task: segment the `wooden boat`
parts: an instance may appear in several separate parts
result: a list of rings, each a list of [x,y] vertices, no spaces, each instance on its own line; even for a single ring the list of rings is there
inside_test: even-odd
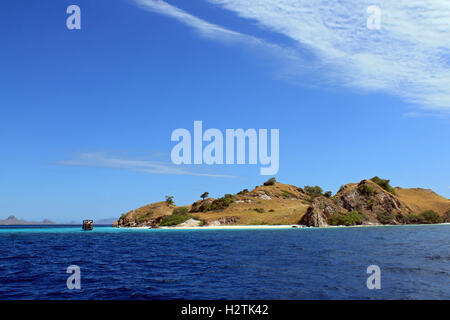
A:
[[[83,222],[82,229],[86,231],[94,230],[93,229],[93,220],[83,220]]]

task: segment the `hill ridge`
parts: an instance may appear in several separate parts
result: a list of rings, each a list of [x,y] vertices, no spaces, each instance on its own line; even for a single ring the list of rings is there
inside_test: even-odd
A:
[[[220,198],[207,198],[198,200],[189,205],[179,206],[162,201],[146,205],[123,214],[113,225],[117,227],[158,227],[162,224],[175,225],[191,219],[190,223],[196,223],[200,225],[277,225],[302,224],[308,226],[322,227],[338,223],[348,224],[349,223],[370,225],[381,224],[404,224],[415,220],[417,215],[424,211],[431,210],[436,212],[442,221],[450,221],[450,201],[429,189],[415,188],[406,189],[398,187],[394,188],[390,187],[389,180],[384,180],[376,177],[371,180],[363,180],[358,183],[349,183],[341,187],[333,197],[330,192],[324,194],[319,187],[298,187],[294,185],[275,182],[257,186],[251,190],[245,189],[235,194],[227,194]]]

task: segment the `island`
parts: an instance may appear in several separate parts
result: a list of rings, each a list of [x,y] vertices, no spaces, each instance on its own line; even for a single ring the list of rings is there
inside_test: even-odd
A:
[[[137,228],[183,228],[229,226],[287,226],[310,227],[399,225],[406,224],[433,224],[450,222],[450,200],[429,189],[392,187],[389,180],[375,177],[360,182],[343,185],[336,194],[325,192],[318,186],[307,186],[301,187],[277,182],[275,178],[271,178],[262,185],[256,187],[252,190],[245,189],[235,194],[227,194],[217,199],[208,197],[208,192],[201,194],[201,199],[189,205],[181,206],[175,205],[173,196],[167,196],[165,201],[150,204],[123,214],[112,226],[116,227]]]

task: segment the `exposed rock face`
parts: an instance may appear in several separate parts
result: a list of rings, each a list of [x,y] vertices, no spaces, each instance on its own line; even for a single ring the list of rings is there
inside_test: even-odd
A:
[[[208,223],[208,225],[213,226],[225,225],[236,224],[239,222],[239,217],[235,216],[230,216],[232,217],[221,217],[217,220],[212,221]]]
[[[449,223],[450,221],[450,211],[449,211],[445,213],[444,216],[444,222]]]
[[[260,199],[267,200],[271,200],[272,198],[268,195],[262,192],[258,195],[259,200]]]
[[[126,217],[127,218],[121,218],[117,221],[113,223],[113,227],[148,227],[157,228],[162,219],[162,217],[158,217],[154,219],[150,219],[145,221],[140,222],[139,220]]]
[[[395,216],[402,214],[412,213],[412,210],[403,202],[398,199],[398,197],[386,191],[371,181],[364,180],[357,184],[349,184],[345,186],[331,199],[321,196],[314,198],[307,212],[299,223],[309,226],[319,227],[328,226],[327,220],[332,215],[336,213],[344,213],[352,211],[357,211],[365,216],[368,220],[364,223],[370,224],[377,223],[377,215],[383,213],[391,213]],[[394,219],[393,223],[398,223]]]
[[[308,210],[300,222],[300,224],[317,227],[321,227],[328,226],[327,220],[332,214],[342,212],[346,212],[347,210],[335,204],[332,200],[322,196],[315,198],[312,203]]]
[[[202,221],[192,218],[176,226],[179,227],[195,227],[200,225]]]
[[[367,180],[363,180],[357,184],[349,184],[339,191],[334,198],[337,205],[349,211],[356,210],[356,211],[370,214],[373,213],[381,213],[388,212],[393,213],[396,215],[402,213],[411,213],[412,211],[407,205],[398,199],[398,197],[386,191],[373,182]]]

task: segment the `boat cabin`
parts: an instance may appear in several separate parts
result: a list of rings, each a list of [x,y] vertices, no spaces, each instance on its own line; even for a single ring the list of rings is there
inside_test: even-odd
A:
[[[85,230],[93,230],[93,220],[83,220],[83,222],[82,229]]]

